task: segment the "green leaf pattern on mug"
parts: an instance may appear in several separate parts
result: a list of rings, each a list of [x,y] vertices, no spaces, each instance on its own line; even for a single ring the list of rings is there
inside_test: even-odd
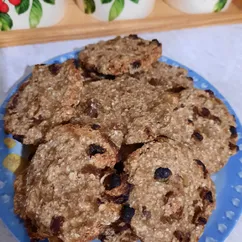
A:
[[[25,13],[29,8],[30,2],[30,0],[22,0],[20,4],[16,6],[15,7],[16,12],[20,15],[21,14]]]
[[[110,10],[109,15],[109,21],[112,21],[118,17],[121,13],[123,9],[125,4],[124,1],[125,0],[114,0],[114,1]]]
[[[104,4],[112,2],[112,0],[101,0],[101,3]]]
[[[219,0],[216,4],[214,8],[214,12],[218,12],[222,11],[222,10],[225,6],[227,2],[227,0]]]
[[[130,0],[133,2],[137,4],[139,3],[139,0]]]
[[[13,25],[13,23],[11,17],[6,13],[0,13],[0,31],[6,31],[11,29]]]
[[[55,0],[45,0],[43,1],[49,4],[55,5]]]
[[[36,28],[40,22],[41,19],[43,14],[42,6],[39,0],[33,0],[33,2],[29,17],[29,21],[31,29],[32,28]]]
[[[94,0],[83,0],[85,10],[84,10],[86,14],[91,14],[95,12],[96,8],[96,6]]]

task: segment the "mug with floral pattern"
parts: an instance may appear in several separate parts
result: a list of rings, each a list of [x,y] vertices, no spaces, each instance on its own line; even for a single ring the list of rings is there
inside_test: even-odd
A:
[[[24,29],[40,27],[44,27],[53,25],[57,23],[64,17],[65,7],[66,0],[0,0],[0,31],[3,31],[15,29]]]
[[[154,7],[155,3],[155,0],[77,0],[77,3],[80,7],[86,14],[90,14],[94,17],[100,20],[104,21],[108,21],[128,19],[138,19],[147,17],[152,11]]]

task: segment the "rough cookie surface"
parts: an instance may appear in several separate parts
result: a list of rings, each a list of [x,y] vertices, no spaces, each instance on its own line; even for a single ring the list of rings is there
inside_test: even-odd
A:
[[[95,131],[88,128],[70,125],[63,125],[55,128],[48,133],[46,137],[46,143],[39,146],[27,171],[26,180],[23,175],[18,177],[15,183],[15,198],[14,203],[15,211],[24,221],[31,238],[47,238],[56,237],[66,242],[77,242],[81,241],[85,242],[96,238],[99,234],[103,232],[104,228],[119,218],[121,205],[110,202],[102,198],[105,188],[101,181],[101,177],[105,174],[105,169],[111,169],[116,162],[117,156],[117,152],[102,136],[99,131]]]
[[[123,142],[129,144],[145,142],[153,140],[158,135],[160,135],[159,130],[168,125],[170,116],[169,114],[178,104],[180,94],[176,91],[177,84],[173,80],[167,79],[166,81],[162,79],[156,79],[156,85],[152,84],[145,78],[138,78],[124,75],[113,80],[103,80],[84,84],[84,90],[82,98],[78,107],[77,116],[72,121],[83,125],[88,124],[95,124],[95,127],[107,132],[107,135],[119,148]],[[193,83],[185,76],[185,72],[184,75],[179,77],[186,84],[182,90],[189,87]],[[161,68],[167,69],[167,75],[172,76],[175,71],[180,72],[180,70],[170,68],[163,64]],[[153,126],[157,131],[153,134],[151,131]],[[160,81],[161,85],[157,85]]]
[[[214,96],[211,92],[201,90],[195,89],[189,89],[182,91],[178,106],[173,111],[170,116],[169,123],[166,127],[159,131],[160,132],[168,137],[186,144],[188,146],[195,151],[198,160],[199,159],[203,161],[210,173],[218,172],[228,161],[229,157],[237,152],[237,148],[236,144],[237,138],[236,128],[236,123],[233,116],[228,111],[223,102]]]
[[[155,143],[150,143],[145,145],[131,155],[127,161],[126,170],[129,175],[128,181],[133,185],[133,189],[130,194],[129,204],[135,211],[131,221],[131,227],[140,239],[145,242],[157,242],[155,241],[165,242],[169,241],[176,242],[197,242],[212,211],[215,207],[215,189],[212,181],[205,171],[203,166],[199,162],[195,160],[191,151],[175,142],[165,139]]]
[[[21,85],[17,93],[12,97],[7,106],[6,110],[6,114],[4,118],[6,132],[14,135],[19,140],[25,144],[39,144],[43,138],[45,133],[51,128],[59,124],[69,121],[74,115],[76,106],[79,102],[82,88],[82,77],[79,70],[77,70],[75,65],[74,60],[69,60],[62,64],[44,65],[37,65],[35,66],[31,77]]]
[[[123,38],[119,37],[114,39],[106,41],[102,41],[96,44],[88,45],[84,50],[80,52],[79,57],[82,64],[87,70],[97,72],[106,75],[120,75],[126,73],[133,73],[137,72],[141,70],[147,70],[151,65],[153,63],[157,61],[161,55],[162,49],[161,44],[156,40],[148,41],[142,39],[135,35],[131,35]]]

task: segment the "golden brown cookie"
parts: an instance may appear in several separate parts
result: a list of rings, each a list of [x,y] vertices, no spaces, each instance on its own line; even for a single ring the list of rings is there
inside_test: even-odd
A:
[[[5,123],[5,129],[7,133],[11,133],[18,140],[26,144],[37,144],[41,142],[46,132],[50,129],[59,124],[69,121],[74,115],[75,111],[75,107],[79,102],[82,89],[82,81],[83,79],[79,70],[77,70],[75,65],[74,60],[68,60],[62,64],[42,65],[36,65],[33,70],[32,76],[27,81],[22,84],[17,92],[10,100],[7,106],[4,119]]]

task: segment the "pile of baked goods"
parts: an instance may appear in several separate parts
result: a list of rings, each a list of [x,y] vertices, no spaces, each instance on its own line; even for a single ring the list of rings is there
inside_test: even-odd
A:
[[[97,238],[106,242],[134,242],[139,240],[145,242],[194,242],[198,241],[213,210],[216,202],[215,187],[209,175],[220,170],[237,150],[236,142],[237,137],[235,120],[222,102],[209,90],[199,90],[193,87],[193,79],[187,76],[187,70],[159,62],[163,46],[156,40],[146,41],[135,35],[125,37],[120,37],[88,46],[80,52],[78,60],[68,60],[62,64],[42,65],[35,66],[31,77],[21,85],[17,93],[12,97],[7,106],[5,118],[5,130],[25,145],[35,145],[36,150],[27,169],[17,176],[15,183],[14,209],[23,221],[30,237],[34,241],[47,238],[51,241],[76,242],[86,242]]]

